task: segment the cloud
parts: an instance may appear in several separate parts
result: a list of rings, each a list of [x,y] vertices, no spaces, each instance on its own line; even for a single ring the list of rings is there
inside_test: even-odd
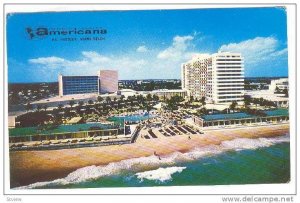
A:
[[[148,48],[144,45],[140,46],[136,49],[137,52],[142,53],[149,51],[148,50]]]
[[[271,57],[286,56],[288,52],[288,50],[289,49],[285,48],[284,49],[271,53]]]
[[[31,64],[39,65],[38,67],[41,69],[51,70],[48,68],[61,70],[70,67],[80,68],[84,68],[85,66],[89,65],[88,58],[86,58],[83,60],[75,60],[73,61],[69,60],[54,56],[50,56],[52,57],[42,57],[34,59],[30,59],[27,61]]]
[[[89,59],[94,62],[109,62],[111,59],[108,57],[101,55],[98,53],[94,51],[84,51],[83,50],[82,55],[88,59]]]
[[[48,65],[49,64],[58,64],[63,63],[66,61],[62,58],[57,57],[51,56],[53,57],[42,57],[35,59],[29,59],[29,63],[38,64]]]
[[[180,67],[182,63],[192,58],[197,52],[193,50],[193,41],[195,37],[194,35],[188,35],[184,36],[174,36],[171,43],[166,49],[157,49],[149,50],[146,45],[142,45],[137,48],[121,54],[119,55],[104,55],[99,52],[93,51],[82,51],[80,57],[76,58],[76,60],[54,56],[34,58],[27,60],[35,69],[44,74],[51,73],[53,80],[57,80],[57,74],[61,73],[64,75],[93,75],[102,69],[111,69],[118,70],[119,72],[120,79],[145,79],[154,78],[152,79],[161,78],[161,79],[168,78],[180,78]],[[148,52],[146,56],[137,54],[137,52],[142,53]]]
[[[280,60],[285,59],[287,55],[287,48],[281,49],[279,49],[279,41],[274,37],[257,37],[253,39],[249,39],[238,43],[231,43],[224,45],[220,47],[219,51],[223,51],[236,52],[240,53],[244,56],[245,60],[245,64],[251,65],[255,66],[267,61]]]
[[[209,53],[209,51],[196,49],[199,45],[195,46],[201,36],[197,32],[192,35],[178,36],[174,36],[169,46],[163,49],[153,49],[149,50],[146,45],[142,45],[137,48],[118,55],[108,55],[95,51],[82,51],[80,56],[75,59],[64,58],[56,56],[42,57],[29,59],[28,62],[32,67],[34,74],[43,76],[45,75],[53,80],[57,80],[58,72],[67,75],[95,75],[100,69],[111,69],[119,71],[120,79],[151,79],[180,78],[180,70],[181,64],[189,60],[195,55],[201,53]],[[276,68],[281,71],[285,68],[283,72],[287,69],[287,48],[280,48],[280,42],[274,37],[257,37],[252,39],[248,39],[237,43],[232,43],[224,44],[217,50],[222,51],[239,52],[244,56],[245,70],[246,75],[249,74],[254,75],[258,72],[271,73]],[[143,53],[147,52],[147,55],[141,55],[136,53]]]
[[[42,57],[28,60],[29,64],[35,65],[36,69],[40,72],[47,72],[48,70],[49,75],[53,70],[57,72],[53,73],[56,74],[59,72],[65,75],[92,75],[96,74],[98,70],[105,69],[110,69],[119,70],[119,72],[124,73],[125,76],[127,71],[131,74],[136,70],[144,67],[147,63],[147,61],[143,59],[137,58],[134,56],[106,56],[102,55],[97,52],[93,51],[82,51],[81,54],[82,55],[81,60],[73,60],[65,59],[58,57],[54,56],[46,57]]]
[[[194,36],[190,35],[186,35],[188,36],[175,36],[173,39],[172,45],[167,48],[166,49],[159,52],[157,56],[157,58],[161,59],[172,60],[178,61],[184,59],[182,58],[186,58],[186,54],[190,55],[189,54],[191,53],[186,53],[187,49],[190,48],[191,44],[190,42],[194,39]]]

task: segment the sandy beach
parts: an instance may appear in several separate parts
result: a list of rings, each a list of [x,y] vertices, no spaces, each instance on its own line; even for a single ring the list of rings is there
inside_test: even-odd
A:
[[[83,167],[93,165],[105,165],[112,162],[116,162],[127,159],[153,155],[154,151],[157,155],[163,156],[177,151],[182,152],[187,152],[197,147],[201,147],[212,144],[219,145],[222,141],[231,140],[237,138],[247,138],[270,137],[284,135],[289,132],[289,124],[280,124],[282,125],[259,126],[234,129],[224,129],[207,131],[203,134],[199,135],[180,135],[172,137],[160,137],[156,139],[151,139],[147,140],[143,139],[139,139],[136,143],[130,144],[83,148],[40,151],[16,151],[10,152],[10,164],[11,188],[26,185],[37,182],[48,181],[67,176],[71,172]]]

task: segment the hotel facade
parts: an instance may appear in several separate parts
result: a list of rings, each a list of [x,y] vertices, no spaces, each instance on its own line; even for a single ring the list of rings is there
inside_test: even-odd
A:
[[[243,58],[240,53],[219,52],[211,55],[205,54],[201,54],[197,55],[187,62],[182,64],[181,69],[182,89],[188,91],[188,96],[192,96],[195,98],[200,98],[205,97],[209,102],[216,103],[230,103],[234,101],[239,102],[243,102],[244,92],[244,67]]]
[[[100,70],[96,76],[64,76],[60,74],[58,77],[59,89],[59,96],[69,95],[74,94],[99,93],[97,94],[113,93],[117,91],[118,91],[118,72],[114,70]]]

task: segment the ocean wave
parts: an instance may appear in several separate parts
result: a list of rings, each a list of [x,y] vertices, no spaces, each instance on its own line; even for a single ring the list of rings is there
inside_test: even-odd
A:
[[[268,147],[275,144],[285,142],[289,142],[290,138],[286,134],[286,136],[273,137],[269,138],[259,138],[255,139],[245,138],[239,138],[228,141],[223,141],[220,146],[224,150],[236,150],[251,149],[255,149],[263,147]]]
[[[220,146],[225,150],[234,150],[251,149],[256,149],[262,147],[267,147],[271,145],[272,145],[272,143],[264,140],[256,139],[255,139],[240,138],[236,139],[228,141],[223,141]]]
[[[170,167],[180,162],[191,161],[199,159],[203,157],[213,156],[231,150],[238,151],[246,149],[256,149],[262,147],[267,147],[278,143],[289,142],[289,136],[283,136],[268,138],[259,138],[255,139],[243,138],[239,138],[228,141],[224,141],[219,145],[210,145],[202,147],[198,147],[186,153],[176,152],[166,156],[158,156],[152,155],[152,156],[128,159],[117,162],[113,162],[103,166],[96,166],[94,165],[81,168],[74,171],[64,178],[46,182],[38,182],[25,186],[14,188],[17,189],[29,189],[47,187],[62,185],[73,184],[98,179],[102,177],[121,173],[123,171],[132,171],[137,173],[139,178],[143,178],[148,179],[152,177],[157,180],[168,180],[172,174],[176,172],[176,170],[181,170],[181,167]],[[159,176],[158,172],[163,172],[162,176]],[[167,167],[166,170],[159,167]]]
[[[61,179],[57,179],[53,181],[41,182],[34,183],[26,186],[19,187],[15,189],[28,189],[39,188],[47,186],[65,185],[70,184],[74,184],[82,182],[100,178],[105,176],[109,176],[114,174],[118,174],[122,171],[130,171],[128,170],[137,171],[151,167],[157,167],[161,165],[170,165],[175,163],[174,160],[176,159],[168,158],[163,159],[153,155],[152,156],[136,158],[124,160],[117,162],[112,162],[107,165],[103,166],[96,166],[94,165],[85,167],[78,169],[71,173],[66,177]]]
[[[172,180],[172,175],[175,173],[181,173],[187,167],[180,167],[172,166],[174,167],[161,168],[155,169],[157,170],[153,170],[137,173],[134,175],[138,176],[136,177],[142,181],[145,179],[152,180],[156,180],[162,182],[169,180]]]
[[[290,138],[289,135],[284,135],[286,136],[282,136],[267,138],[257,138],[260,139],[262,141],[269,142],[273,144],[282,143],[290,142]]]
[[[188,157],[193,160],[208,156],[211,156],[219,154],[223,152],[223,149],[218,145],[207,145],[209,146],[199,147],[198,147],[184,154],[187,158]]]

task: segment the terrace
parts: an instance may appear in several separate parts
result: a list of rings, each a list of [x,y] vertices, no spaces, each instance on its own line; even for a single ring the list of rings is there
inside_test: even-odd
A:
[[[29,142],[10,143],[10,150],[14,151],[27,150],[49,150],[64,149],[69,148],[90,147],[95,147],[99,146],[112,145],[129,144],[131,139],[131,136],[126,135],[120,135],[116,136],[102,136],[81,138],[77,138],[58,140],[49,140]]]
[[[112,144],[126,141],[130,141],[132,135],[124,135],[124,129],[118,125],[110,124],[92,123],[94,124],[85,124],[67,125],[51,126],[47,126],[42,129],[41,127],[30,127],[9,129],[9,140],[11,148],[24,147],[28,149],[34,147],[38,147],[45,148],[46,146],[50,146],[47,148],[52,148],[55,146],[61,146],[68,145],[67,147],[77,146],[76,147],[99,143],[108,142]]]
[[[289,119],[289,114],[288,109],[276,109],[274,110],[268,110],[262,111],[262,115],[255,115],[247,113],[241,112],[237,113],[221,114],[205,115],[199,118],[200,117],[194,117],[193,119],[195,124],[196,124],[201,127],[225,126],[232,125],[258,124],[267,123],[278,123],[286,121],[290,120]]]

